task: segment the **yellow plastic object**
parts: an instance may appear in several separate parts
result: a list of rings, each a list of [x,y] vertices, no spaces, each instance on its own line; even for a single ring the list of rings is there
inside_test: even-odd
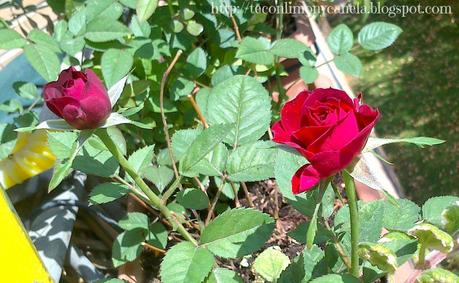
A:
[[[38,282],[43,283],[52,282],[32,243],[23,227],[21,222],[5,193],[0,187],[0,222],[2,226],[2,233],[0,233],[0,266],[1,282],[22,283],[31,283]]]
[[[32,133],[18,133],[18,138],[12,153],[8,158],[0,161],[0,186],[6,189],[20,183],[53,167],[56,159],[47,145],[47,134],[45,130],[38,130]]]

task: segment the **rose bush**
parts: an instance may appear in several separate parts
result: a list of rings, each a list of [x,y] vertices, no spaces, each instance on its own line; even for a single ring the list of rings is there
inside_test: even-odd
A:
[[[337,89],[319,89],[302,92],[289,103],[281,78],[292,70],[282,64],[283,57],[298,61],[300,79],[310,86],[319,76],[318,67],[333,62],[339,70],[358,77],[363,69],[353,47],[378,51],[391,45],[402,31],[399,27],[381,21],[365,25],[355,39],[352,31],[344,24],[337,26],[326,39],[334,58],[321,63],[315,58],[321,51],[292,38],[284,38],[295,19],[276,15],[261,15],[253,12],[249,5],[265,5],[268,1],[218,1],[88,0],[84,1],[66,1],[61,7],[53,6],[59,20],[47,29],[54,32],[50,35],[37,28],[26,34],[0,23],[0,49],[22,48],[31,65],[47,82],[41,98],[35,84],[22,82],[16,87],[21,99],[31,101],[26,112],[14,98],[4,103],[2,108],[15,115],[13,124],[3,127],[3,138],[7,130],[26,131],[47,128],[48,144],[57,159],[48,188],[60,190],[59,183],[74,170],[87,173],[91,190],[88,201],[102,211],[111,212],[107,203],[118,202],[115,207],[127,207],[125,213],[117,211],[109,222],[119,233],[113,241],[111,263],[103,266],[105,275],[120,274],[121,266],[129,262],[140,263],[148,278],[177,283],[244,282],[265,281],[283,283],[312,282],[373,282],[384,276],[391,276],[396,268],[417,254],[421,263],[427,250],[446,250],[437,243],[446,243],[449,252],[457,224],[457,198],[438,198],[421,208],[407,200],[384,200],[368,203],[357,202],[353,178],[360,177],[349,166],[360,153],[371,154],[374,148],[392,142],[410,142],[421,146],[437,144],[443,141],[425,138],[377,139],[368,136],[379,118],[379,111]],[[44,104],[64,120],[43,118],[38,122],[34,112]],[[10,148],[12,142],[8,139],[0,151],[3,158],[20,155]],[[239,9],[214,11],[219,2],[235,4]],[[281,120],[273,125],[274,141],[296,150],[272,143],[268,129],[280,113]],[[415,227],[419,219],[434,224],[436,228],[422,226]],[[383,228],[394,233],[379,242]],[[85,70],[79,71],[72,67],[61,72],[61,63]],[[297,194],[313,187],[323,178],[319,189]],[[27,155],[21,165],[26,168],[31,161]],[[445,211],[446,222],[439,218],[439,211]],[[342,178],[327,178],[335,173],[342,174]],[[279,94],[277,101],[270,101],[275,93]],[[361,178],[370,185],[372,178]],[[115,282],[108,279],[97,282]]]
[[[111,104],[106,90],[102,82],[91,69],[83,71],[77,71],[73,66],[60,73],[58,79],[45,85],[43,92],[45,102],[49,109],[58,116],[66,120],[71,125],[77,129],[93,129],[102,125],[109,116],[111,112]]]
[[[296,194],[306,191],[317,185],[320,180],[333,175],[347,167],[363,148],[380,115],[378,111],[367,105],[361,103],[361,97],[352,100],[345,92],[337,89],[331,88],[327,89],[316,89],[311,92],[305,91],[301,92],[291,101],[287,102],[281,111],[281,120],[273,125],[272,129],[275,142],[288,145],[299,151],[310,163],[303,166],[297,171],[292,179],[292,191]]]

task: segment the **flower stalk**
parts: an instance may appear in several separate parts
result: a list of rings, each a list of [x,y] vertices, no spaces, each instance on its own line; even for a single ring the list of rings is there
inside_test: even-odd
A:
[[[351,274],[356,277],[360,277],[359,265],[358,248],[360,228],[360,223],[359,219],[357,202],[355,185],[353,179],[347,171],[343,169],[342,174],[345,185],[345,190],[347,195],[349,206],[350,217],[351,231]]]
[[[125,158],[112,139],[108,134],[106,129],[100,129],[96,133],[108,149],[118,161],[121,166],[148,198],[149,204],[158,209],[170,223],[177,227],[177,231],[188,241],[192,243],[197,246],[198,244],[196,240],[194,239],[180,222],[167,207],[163,204],[161,200],[148,186],[138,174],[135,169],[131,166],[126,158]]]

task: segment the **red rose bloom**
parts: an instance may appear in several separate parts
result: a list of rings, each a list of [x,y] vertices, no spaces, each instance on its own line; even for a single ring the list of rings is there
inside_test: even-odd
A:
[[[294,148],[311,162],[300,168],[292,178],[292,187],[293,193],[297,194],[308,190],[315,186],[320,180],[331,176],[348,166],[364,147],[368,138],[380,115],[378,111],[365,104],[361,104],[360,98],[352,100],[346,93],[340,90],[331,88],[327,89],[316,89],[311,92],[305,91],[300,93],[292,100],[286,103],[281,111],[281,120],[274,124],[272,128],[275,142],[287,145]]]
[[[101,81],[93,71],[89,69],[85,71],[76,71],[72,66],[60,73],[57,81],[51,82],[45,85],[44,90],[44,97],[46,104],[50,110],[58,116],[66,120],[69,124],[78,129],[93,129],[102,125],[111,113],[111,104],[106,90]]]

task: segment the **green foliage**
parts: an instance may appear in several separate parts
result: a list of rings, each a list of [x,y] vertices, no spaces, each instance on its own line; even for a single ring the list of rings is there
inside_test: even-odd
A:
[[[236,57],[251,63],[265,65],[272,65],[274,62],[274,55],[270,51],[271,45],[268,39],[262,37],[258,38],[249,37],[245,37],[242,42],[241,42],[237,52]]]
[[[377,51],[385,48],[393,44],[393,43],[402,32],[402,29],[397,26],[393,24],[382,22],[374,22],[363,27],[360,31],[358,35],[358,41],[360,45],[366,49],[371,50]]]
[[[452,272],[441,268],[434,268],[432,269],[426,270],[422,272],[422,273],[416,280],[417,283],[435,283],[439,282],[444,283],[451,283],[458,282],[459,280],[459,276],[458,276]]]
[[[148,20],[152,15],[155,11],[158,5],[158,0],[138,0],[136,6],[136,10],[138,18],[141,22]]]
[[[276,282],[280,276],[282,272],[290,263],[289,257],[282,253],[278,247],[270,247],[262,252],[255,260],[253,266],[256,272],[260,275],[266,280],[270,282]]]
[[[39,44],[29,44],[24,47],[24,52],[28,60],[34,69],[47,81],[51,81],[56,80],[60,69],[60,61],[57,55],[46,46]]]
[[[186,208],[199,210],[200,209],[204,209],[208,207],[209,205],[209,200],[206,194],[202,191],[198,189],[194,189],[188,188],[190,189],[185,189],[179,192],[177,196],[177,202],[184,206]]]
[[[127,50],[115,49],[109,49],[102,55],[101,62],[102,71],[107,87],[110,87],[127,75],[131,68],[133,64],[133,59],[132,55]]]
[[[7,50],[17,48],[21,48],[25,46],[26,45],[26,41],[20,34],[13,30],[9,29],[0,29],[0,49],[3,49]]]
[[[259,141],[254,143],[244,145],[239,147],[231,153],[228,159],[227,170],[229,179],[236,182],[247,181],[257,181],[270,178],[274,176],[274,165],[276,153],[276,149],[272,147],[272,143]]]
[[[358,58],[354,55],[350,53],[344,53],[335,57],[335,63],[337,68],[346,73],[356,77],[359,77],[361,73],[362,68],[362,64]]]
[[[270,236],[274,228],[274,219],[265,214],[253,209],[240,208],[230,210],[220,215],[211,222],[202,232],[200,242],[201,245],[207,248],[216,255],[225,258],[235,258],[247,255],[259,249]]]
[[[228,269],[222,268],[215,268],[206,280],[205,283],[241,283],[243,282],[241,278],[233,271]]]
[[[101,204],[111,202],[129,193],[129,189],[124,185],[114,182],[109,183],[104,183],[100,184],[93,188],[90,194],[90,202],[94,204]]]
[[[340,24],[333,29],[327,38],[327,42],[332,52],[336,55],[342,55],[350,51],[353,45],[353,34],[349,27],[344,24]]]
[[[459,201],[459,198],[454,196],[440,196],[438,197],[433,197],[426,201],[422,207],[422,217],[427,221],[437,226],[441,226],[441,214],[446,208],[454,203],[454,202]]]
[[[208,123],[212,125],[224,123],[232,123],[233,127],[229,134],[225,137],[224,141],[229,144],[235,146],[257,141],[267,130],[269,126],[271,118],[271,109],[269,96],[266,90],[256,79],[246,76],[237,75],[220,83],[211,90],[208,101],[207,107]]]
[[[166,254],[161,264],[161,271],[160,273],[162,282],[169,283],[200,283],[206,278],[211,271],[215,261],[214,257],[206,248],[196,247],[192,244],[188,242],[182,242],[172,247]]]

